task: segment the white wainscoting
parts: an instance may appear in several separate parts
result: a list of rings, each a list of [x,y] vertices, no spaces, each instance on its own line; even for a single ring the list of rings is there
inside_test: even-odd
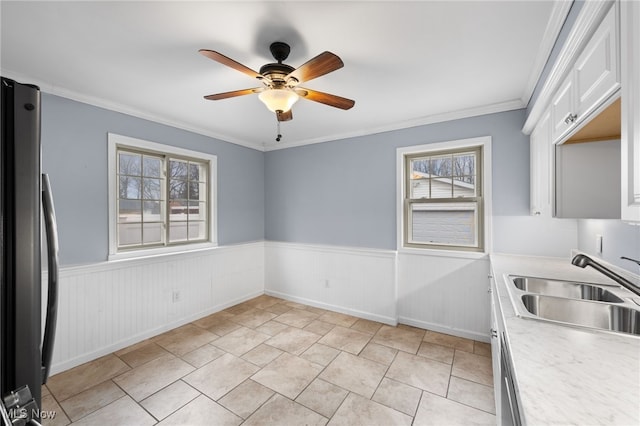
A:
[[[265,242],[265,293],[278,297],[322,308],[393,325],[397,324],[396,265],[396,252],[387,250],[350,248],[331,246],[276,242]]]
[[[398,319],[400,323],[482,341],[489,342],[490,315],[489,274],[490,268],[488,256],[477,258],[470,258],[458,256],[400,253],[398,255]]]
[[[52,369],[52,375],[194,320],[264,293],[264,242],[254,242],[193,252],[64,268],[60,269],[58,320]],[[43,295],[46,295],[46,272],[43,278]],[[179,292],[179,300],[175,301],[173,296],[175,291]]]

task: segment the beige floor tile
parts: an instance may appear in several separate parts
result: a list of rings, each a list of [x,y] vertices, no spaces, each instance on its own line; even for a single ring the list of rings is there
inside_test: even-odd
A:
[[[153,342],[148,342],[147,344],[127,353],[120,355],[120,359],[127,363],[130,367],[134,368],[145,363],[164,355],[168,354],[168,352],[160,346]]]
[[[249,328],[255,328],[269,321],[277,316],[276,314],[265,311],[257,308],[235,316],[232,321],[242,325]]]
[[[41,397],[42,422],[41,422],[43,426],[66,426],[71,422],[63,410],[52,395],[48,394]]]
[[[242,358],[260,367],[263,367],[272,361],[283,353],[283,351],[265,344],[261,344],[256,347],[243,355]]]
[[[218,403],[242,418],[246,419],[270,398],[275,393],[272,390],[250,379],[248,379],[231,391],[218,401]]]
[[[230,320],[221,320],[207,328],[207,330],[219,336],[224,336],[242,327],[241,325],[234,322]]]
[[[272,398],[247,419],[243,426],[292,425],[324,426],[327,422],[327,419],[319,414],[303,406],[280,395],[275,394]]]
[[[240,356],[267,340],[270,336],[245,327],[242,327],[212,342],[213,345],[237,356]]]
[[[280,303],[285,300],[264,294],[248,301],[249,304],[255,308],[264,309]]]
[[[149,362],[127,372],[113,379],[115,383],[119,386],[136,401],[140,401],[146,398],[175,381],[195,370],[194,367],[182,360],[171,355],[166,355]]]
[[[235,426],[241,423],[242,419],[210,399],[203,395],[201,395],[174,413],[158,424],[160,426],[209,426],[213,425],[220,426]]]
[[[109,380],[63,401],[60,404],[64,409],[66,413],[72,421],[76,421],[97,410],[108,405],[121,397],[125,396],[124,392],[110,380]]]
[[[320,378],[348,390],[359,394],[367,398],[371,398],[384,375],[387,367],[383,365],[367,359],[358,357],[341,351],[337,358],[329,364],[321,374]]]
[[[453,348],[427,342],[422,342],[419,349],[417,354],[421,356],[448,364],[452,364],[455,350]]]
[[[355,394],[351,393],[345,400],[328,424],[334,426],[371,425],[411,425],[412,418],[400,412]]]
[[[227,321],[235,316],[235,315],[227,312],[221,311],[204,317],[192,322],[196,326],[207,329],[220,323]]]
[[[328,311],[324,309],[311,306],[308,306],[308,305],[303,308],[308,311],[316,314],[321,315],[327,312],[329,312]]]
[[[346,390],[320,379],[316,379],[299,395],[296,401],[301,404],[328,418],[332,416],[344,400],[349,392]]]
[[[446,396],[451,368],[450,365],[435,361],[422,357],[402,352],[399,352],[387,372],[386,376],[398,381],[442,396]]]
[[[314,333],[293,327],[289,327],[264,342],[266,344],[295,355],[299,355],[308,349],[312,345],[322,337]]]
[[[422,391],[419,389],[388,378],[384,378],[373,396],[372,400],[380,403],[410,416],[414,416],[419,403]]]
[[[239,315],[246,312],[251,310],[254,309],[249,303],[245,302],[228,308],[223,311],[235,315]]]
[[[348,315],[336,312],[327,311],[318,318],[321,322],[322,321],[345,327],[351,327],[358,319],[358,318]]]
[[[487,386],[453,376],[450,379],[449,388],[447,398],[484,411],[495,414],[495,407],[494,388],[491,386]]]
[[[488,343],[474,341],[474,348],[473,352],[476,354],[491,357],[491,345]]]
[[[316,343],[304,352],[300,357],[312,362],[318,364],[322,366],[326,366],[341,352],[334,348],[317,343]]]
[[[313,332],[320,335],[325,335],[337,325],[317,320],[314,320],[304,327],[304,330],[308,331]]]
[[[290,326],[276,321],[268,321],[256,328],[255,330],[259,332],[273,336],[286,329]]]
[[[322,368],[308,361],[285,352],[281,356],[277,358],[251,377],[251,379],[291,399],[295,399],[315,378],[320,372]]]
[[[359,356],[389,366],[392,362],[399,350],[386,346],[380,345],[376,343],[370,343],[360,352]]]
[[[377,322],[364,319],[358,319],[350,328],[361,332],[370,334],[374,334],[381,328],[383,324]]]
[[[185,361],[197,368],[201,367],[212,360],[216,359],[225,354],[224,351],[210,344],[207,344],[201,347],[182,356],[181,358]]]
[[[374,336],[372,340],[373,342],[400,350],[409,353],[416,354],[421,343],[422,339],[422,335],[411,330],[388,326],[384,325]]]
[[[102,408],[83,418],[77,422],[73,423],[74,426],[93,426],[98,425],[121,426],[143,426],[156,424],[156,420],[134,401],[129,396],[125,396]]]
[[[226,354],[221,357],[214,360],[188,375],[183,380],[187,383],[214,400],[217,400],[259,370],[258,367],[231,354]]]
[[[165,388],[159,391],[139,403],[157,419],[162,420],[191,401],[201,394],[196,390],[182,381],[178,380]]]
[[[473,351],[474,341],[469,339],[464,338],[445,334],[427,330],[423,339],[423,340],[427,342],[433,343],[472,353]]]
[[[456,426],[479,425],[496,426],[496,417],[491,414],[424,391],[413,423],[414,426],[436,426],[447,425]]]
[[[50,392],[46,385],[42,385],[41,388],[41,396],[45,396],[50,394]]]
[[[278,303],[268,307],[263,308],[267,311],[273,313],[277,315],[280,315],[291,310],[293,308],[283,303]]]
[[[451,375],[489,386],[493,386],[492,359],[488,357],[474,354],[464,351],[456,350],[455,352],[452,371]]]
[[[274,320],[293,327],[302,328],[306,326],[318,317],[318,315],[303,309],[291,309],[291,310],[280,315],[275,318]]]
[[[412,332],[420,334],[423,337],[426,331],[427,330],[417,327],[406,324],[397,324],[397,328],[400,329],[408,331],[412,331]]]
[[[366,345],[372,337],[370,334],[364,333],[353,329],[340,326],[336,326],[319,340],[319,343],[344,351],[357,355]]]
[[[58,401],[63,401],[70,397],[112,378],[129,370],[129,366],[113,354],[111,354],[97,359],[53,376],[48,379],[47,385],[50,391]]]
[[[153,338],[149,338],[126,347],[115,352],[113,354],[119,357],[127,353],[138,349],[154,341]]]
[[[285,301],[283,303],[295,309],[306,309],[308,306],[297,302],[291,301]]]
[[[187,324],[157,337],[153,341],[168,351],[178,356],[182,356],[218,338],[218,335],[191,324]]]

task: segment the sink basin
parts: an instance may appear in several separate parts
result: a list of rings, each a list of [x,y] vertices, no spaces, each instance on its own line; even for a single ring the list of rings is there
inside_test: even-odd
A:
[[[512,277],[512,281],[515,287],[523,291],[537,294],[567,298],[588,300],[612,303],[624,303],[622,299],[604,288],[590,284],[576,282],[546,279],[530,277]]]
[[[622,306],[610,304],[548,296],[537,294],[524,294],[521,299],[527,311],[537,317],[549,320],[576,325],[613,331],[636,335],[640,335],[640,311]]]

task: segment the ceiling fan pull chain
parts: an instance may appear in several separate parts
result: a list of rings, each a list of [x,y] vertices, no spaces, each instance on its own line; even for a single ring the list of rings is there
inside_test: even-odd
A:
[[[277,120],[277,133],[276,142],[278,142],[280,141],[282,137],[280,127],[280,122],[281,121]]]

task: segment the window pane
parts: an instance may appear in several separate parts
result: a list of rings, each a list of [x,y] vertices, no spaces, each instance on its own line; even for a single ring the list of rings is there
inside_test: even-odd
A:
[[[188,223],[186,222],[170,222],[169,233],[169,242],[186,241],[187,239],[188,227]]]
[[[188,236],[189,240],[200,240],[205,239],[206,233],[205,222],[190,222],[188,228]]]
[[[453,198],[453,182],[451,177],[436,177],[431,180],[431,198]]]
[[[475,197],[476,195],[475,176],[464,176],[462,177],[455,177],[453,185],[454,193],[454,198],[465,197]]]
[[[453,163],[454,165],[453,174],[457,176],[470,175],[475,175],[475,165],[476,157],[475,153],[464,153],[464,154],[453,155]]]
[[[161,200],[161,179],[143,178],[143,198],[151,200]]]
[[[186,221],[188,212],[188,201],[170,201],[170,221]]]
[[[207,220],[207,212],[206,203],[202,202],[196,202],[190,201],[189,204],[190,205],[189,210],[189,217],[188,217],[190,221],[195,220]]]
[[[187,178],[188,163],[186,161],[171,159],[169,162],[169,177],[176,179],[182,179],[186,180]]]
[[[452,156],[450,155],[431,156],[430,166],[431,170],[431,174],[435,176],[452,176]]]
[[[162,221],[161,208],[161,201],[143,201],[143,222],[158,222]]]
[[[141,199],[141,192],[140,190],[141,186],[141,179],[133,177],[125,176],[119,176],[119,198],[130,199]]]
[[[139,222],[138,224],[118,224],[118,245],[121,246],[133,245],[137,245],[141,244],[142,238],[142,226]]]
[[[137,154],[120,152],[119,155],[119,167],[118,174],[126,175],[141,176],[141,155]]]
[[[162,224],[158,223],[154,223],[150,224],[143,224],[143,244],[156,244],[163,243],[164,233],[162,228]]]
[[[143,158],[143,176],[150,177],[155,177],[160,178],[162,170],[162,161],[160,158],[147,156],[145,155]]]
[[[186,200],[188,195],[187,190],[188,186],[186,181],[174,180],[169,180],[169,198],[172,200],[182,199]]]
[[[428,204],[412,204],[410,212],[409,243],[419,243],[464,246],[478,246],[478,231],[477,226],[478,220],[476,203],[446,203]]]
[[[142,219],[142,206],[141,201],[135,200],[118,200],[118,223],[129,222],[140,222]]]
[[[207,171],[207,164],[201,163],[189,163],[189,180],[198,181],[206,181]]]

